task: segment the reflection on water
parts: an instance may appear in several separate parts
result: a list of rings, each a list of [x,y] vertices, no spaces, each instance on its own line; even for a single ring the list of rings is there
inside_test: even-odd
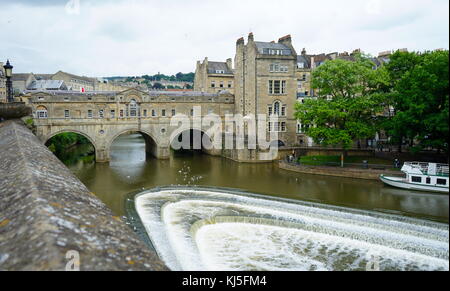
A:
[[[275,164],[240,164],[227,159],[199,154],[177,154],[169,160],[145,159],[145,142],[139,134],[120,136],[112,146],[112,160],[110,164],[78,163],[70,167],[85,185],[109,206],[118,215],[123,215],[125,197],[127,193],[159,186],[176,185],[195,185],[225,187],[241,189],[252,192],[293,199],[319,202],[356,208],[403,214],[446,222],[449,216],[449,195],[439,195],[402,190],[385,186],[381,182],[373,181],[311,175],[306,175],[279,170]]]

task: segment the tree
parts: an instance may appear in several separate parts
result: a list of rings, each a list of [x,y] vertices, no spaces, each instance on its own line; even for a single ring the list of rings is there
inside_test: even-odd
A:
[[[392,57],[390,62],[386,67],[389,74],[392,90],[387,95],[391,105],[395,110],[395,114],[384,123],[384,127],[392,140],[400,144],[405,139],[411,143],[413,151],[418,151],[428,147],[448,152],[448,146],[449,130],[448,126],[449,118],[449,73],[448,69],[449,61],[448,51],[435,51],[437,52],[414,53],[397,52]]]
[[[386,72],[382,69],[377,71],[373,69],[375,65],[368,57],[359,54],[354,61],[349,61],[338,59],[326,62],[313,73],[312,86],[318,90],[318,97],[314,99],[308,99],[304,102],[296,105],[296,117],[305,127],[305,134],[313,138],[315,142],[325,146],[329,145],[340,146],[344,149],[344,154],[356,140],[370,138],[376,134],[378,121],[377,114],[382,111],[382,97],[380,93],[387,84]]]
[[[155,89],[165,89],[165,87],[160,83],[157,82],[153,84],[152,88]]]

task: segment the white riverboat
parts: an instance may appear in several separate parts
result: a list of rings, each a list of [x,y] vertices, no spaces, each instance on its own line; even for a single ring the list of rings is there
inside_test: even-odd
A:
[[[405,173],[407,177],[388,177],[381,174],[380,179],[386,184],[395,187],[412,190],[445,193],[449,194],[449,165],[447,164],[426,163],[414,162],[406,162],[400,170]]]

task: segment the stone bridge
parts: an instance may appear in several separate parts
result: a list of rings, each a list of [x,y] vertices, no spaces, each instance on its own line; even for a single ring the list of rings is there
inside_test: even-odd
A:
[[[146,151],[155,157],[161,159],[166,159],[170,157],[171,135],[178,127],[170,126],[170,118],[178,114],[183,114],[192,119],[194,107],[201,109],[201,116],[212,113],[224,118],[225,115],[234,113],[234,96],[228,93],[215,94],[184,92],[145,92],[133,89],[117,93],[113,92],[77,93],[66,91],[38,91],[28,91],[22,99],[32,107],[36,128],[36,135],[44,143],[56,135],[66,132],[71,132],[79,134],[87,138],[95,148],[96,162],[108,162],[110,158],[110,148],[115,139],[124,134],[134,132],[142,134],[146,143]],[[222,155],[222,150],[205,150],[211,155]],[[201,126],[201,133],[206,133],[211,127]]]

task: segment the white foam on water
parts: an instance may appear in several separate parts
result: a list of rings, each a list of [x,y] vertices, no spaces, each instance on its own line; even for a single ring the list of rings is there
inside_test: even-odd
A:
[[[367,265],[371,263],[372,258],[378,258],[378,263],[383,270],[448,270],[449,266],[448,260],[444,260],[392,248],[324,234],[295,229],[264,225],[257,225],[241,223],[220,223],[204,226],[198,230],[196,236],[196,241],[203,262],[207,270],[244,271],[248,270],[267,271],[360,270],[366,270]]]
[[[158,192],[143,193],[135,199],[136,209],[158,253],[171,270],[286,270],[333,269],[354,270],[361,269],[366,262],[366,255],[370,251],[383,258],[381,262],[385,269],[402,270],[448,270],[448,225],[414,219],[371,212],[308,203],[279,201],[204,190],[165,190]],[[192,225],[201,220],[232,216],[241,218],[252,217],[268,218],[276,222],[295,223],[298,229],[287,228],[280,226],[236,222],[230,223],[219,223],[201,227],[192,234],[191,229]],[[236,238],[236,231],[240,235],[247,232],[244,242]],[[246,240],[260,243],[253,248]],[[308,253],[303,250],[302,245],[308,246]],[[219,242],[214,237],[221,238]]]

